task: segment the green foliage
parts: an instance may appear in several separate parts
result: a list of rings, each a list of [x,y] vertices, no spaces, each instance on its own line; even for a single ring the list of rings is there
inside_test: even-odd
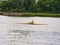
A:
[[[45,12],[56,13],[60,13],[60,0],[39,0],[37,4],[39,9],[41,10],[39,11]]]
[[[9,11],[14,12],[12,11],[17,12],[42,12],[55,13],[60,13],[60,0],[38,0],[38,2],[35,2],[35,0],[10,0],[6,1],[0,2],[0,10],[3,11]]]
[[[3,12],[0,12],[0,15],[3,15]]]

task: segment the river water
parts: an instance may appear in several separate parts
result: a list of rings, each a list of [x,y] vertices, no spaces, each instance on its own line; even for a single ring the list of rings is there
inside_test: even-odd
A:
[[[60,45],[60,18],[56,18],[46,17],[12,17],[4,16],[0,16],[0,45]],[[22,23],[31,22],[33,19],[35,23],[42,24],[48,24],[46,25],[34,25],[24,24],[20,24]]]

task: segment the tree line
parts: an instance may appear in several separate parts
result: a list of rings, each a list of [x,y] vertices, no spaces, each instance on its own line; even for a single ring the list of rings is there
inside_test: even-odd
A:
[[[15,12],[42,12],[55,13],[60,13],[60,0],[38,0],[36,3],[36,0],[7,0],[9,1],[4,1],[0,2],[0,11],[4,11]]]

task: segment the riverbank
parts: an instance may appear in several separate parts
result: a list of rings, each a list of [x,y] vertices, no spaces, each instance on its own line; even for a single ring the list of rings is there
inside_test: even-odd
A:
[[[43,13],[26,13],[22,12],[24,13],[20,12],[0,12],[0,15],[8,16],[12,16],[23,17],[36,17],[34,16],[43,17],[60,17],[60,14],[55,14]]]

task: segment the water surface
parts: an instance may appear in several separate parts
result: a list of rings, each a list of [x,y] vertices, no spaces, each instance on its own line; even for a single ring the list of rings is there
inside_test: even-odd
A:
[[[12,17],[4,16],[0,16],[0,44],[3,45],[60,45],[60,18],[56,18],[46,17]],[[42,24],[49,24],[47,25],[31,25],[23,24],[19,24],[22,23],[31,22],[33,19],[35,23]]]

